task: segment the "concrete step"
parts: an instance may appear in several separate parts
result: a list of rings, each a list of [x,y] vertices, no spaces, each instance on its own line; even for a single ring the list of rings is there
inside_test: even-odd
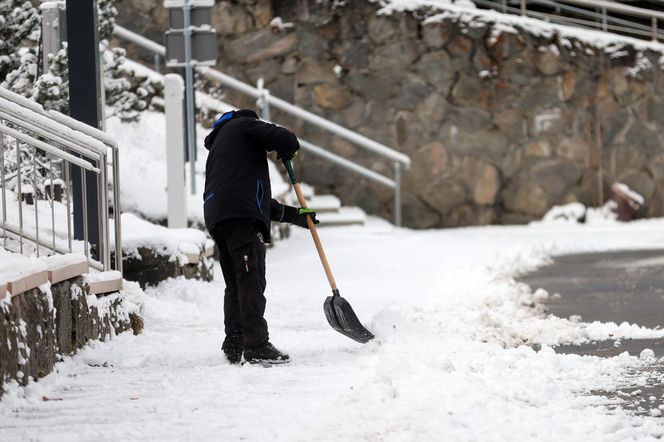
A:
[[[307,201],[309,207],[315,210],[318,214],[327,213],[338,213],[341,208],[341,201],[336,196],[332,195],[315,195]]]
[[[45,270],[35,270],[33,271],[24,271],[9,277],[6,283],[7,290],[14,296],[35,288],[47,283],[48,281],[48,272]]]
[[[319,227],[337,226],[364,225],[366,218],[366,213],[358,207],[341,207],[337,213],[320,213],[317,217],[320,222]]]

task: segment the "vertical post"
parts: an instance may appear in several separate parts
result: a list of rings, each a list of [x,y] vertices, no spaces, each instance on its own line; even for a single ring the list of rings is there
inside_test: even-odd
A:
[[[656,17],[652,17],[652,41],[657,42],[658,40],[658,22]]]
[[[50,204],[51,210],[52,232],[52,248],[54,255],[56,252],[56,236],[55,215],[55,211],[54,207],[55,201],[54,176],[53,165],[53,160],[51,155],[49,154],[49,163],[50,185]]]
[[[601,10],[602,29],[604,32],[608,32],[607,12],[607,11],[606,7],[602,7]]]
[[[43,41],[42,62],[43,72],[47,72],[49,68],[48,56],[57,54],[60,49],[64,34],[64,15],[61,2],[55,1],[45,1],[40,4],[40,9],[42,13],[42,43]]]
[[[70,99],[70,116],[95,128],[101,128],[100,74],[97,9],[97,0],[67,0],[66,16],[67,20],[68,61]],[[100,237],[98,215],[97,186],[96,173],[87,171],[83,173],[74,173],[72,177],[74,210],[74,238],[83,239],[96,246],[100,247]]]
[[[160,72],[160,56],[159,54],[155,54],[154,57],[154,68],[156,72]]]
[[[23,254],[23,214],[22,209],[23,205],[22,194],[22,188],[21,165],[21,155],[20,146],[19,140],[16,140],[16,147],[17,169],[18,202],[19,208],[18,212],[19,218],[19,245],[20,253]]]
[[[394,165],[395,171],[395,224],[400,227],[402,224],[402,206],[401,183],[401,163],[395,161]]]
[[[187,227],[187,208],[183,130],[183,114],[184,84],[181,76],[174,74],[166,74],[164,78],[164,90],[166,125],[167,192],[168,228],[180,228]]]
[[[67,222],[67,227],[68,249],[71,254],[72,250],[72,221],[71,216],[72,212],[71,207],[71,201],[72,197],[71,190],[72,182],[70,178],[70,163],[63,160],[63,164],[65,180],[66,190],[66,200]]]
[[[194,75],[192,61],[191,32],[191,7],[190,0],[185,0],[183,4],[184,30],[185,73],[186,118],[187,124],[188,156],[190,168],[190,191],[193,196],[196,192],[196,177],[195,173],[196,153],[195,127],[194,87],[193,89]]]
[[[113,163],[113,191],[114,215],[115,251],[116,255],[115,266],[115,270],[122,272],[123,268],[122,240],[121,227],[121,207],[120,194],[119,149],[116,147],[112,149]]]
[[[507,0],[502,0],[502,13],[507,13]]]
[[[7,238],[6,231],[7,214],[6,209],[6,193],[5,172],[4,149],[4,134],[0,133],[0,185],[2,193],[2,216],[3,238],[3,245],[6,249],[6,242]]]
[[[264,80],[262,77],[257,80],[257,88],[261,94],[257,101],[257,105],[259,109],[259,115],[262,120],[266,121],[270,121],[269,96],[269,90],[264,87]]]
[[[520,7],[522,17],[527,15],[526,0],[521,0],[520,3]]]
[[[38,206],[37,193],[37,163],[36,159],[37,153],[37,149],[35,146],[33,149],[32,165],[33,167],[33,178],[32,182],[33,188],[33,200],[35,216],[35,230],[36,250],[36,254],[38,258],[40,255],[39,228]]]

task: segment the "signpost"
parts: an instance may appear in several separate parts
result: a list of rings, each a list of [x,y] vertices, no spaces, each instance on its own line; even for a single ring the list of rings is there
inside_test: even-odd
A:
[[[186,123],[188,155],[190,166],[190,185],[191,195],[196,193],[195,175],[196,141],[194,94],[194,69],[196,65],[215,65],[217,56],[216,32],[211,26],[211,9],[214,4],[214,0],[164,0],[164,6],[169,9],[171,29],[165,33],[166,63],[168,67],[184,67],[185,71]]]

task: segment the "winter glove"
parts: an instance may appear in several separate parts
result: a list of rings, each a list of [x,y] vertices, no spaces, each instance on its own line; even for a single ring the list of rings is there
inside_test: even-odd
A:
[[[304,228],[308,228],[307,220],[307,216],[311,216],[314,224],[318,224],[320,222],[316,219],[316,215],[315,211],[309,208],[297,208],[280,204],[275,201],[275,206],[274,215],[272,218],[273,221],[284,222],[290,223]]]
[[[293,224],[297,225],[304,228],[308,228],[307,218],[309,215],[312,219],[314,224],[318,224],[319,220],[316,217],[316,213],[313,209],[307,208],[297,208],[297,214],[293,222]]]
[[[277,156],[277,160],[292,160],[296,158],[298,154],[299,150],[296,150],[295,152],[289,155],[287,154],[278,154]]]

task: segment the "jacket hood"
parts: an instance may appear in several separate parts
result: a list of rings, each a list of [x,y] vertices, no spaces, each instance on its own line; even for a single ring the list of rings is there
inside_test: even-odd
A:
[[[227,112],[223,114],[214,122],[212,126],[212,130],[206,137],[204,141],[205,146],[209,151],[217,135],[221,128],[227,124],[231,120],[237,118],[250,118],[259,119],[258,115],[254,111],[245,109],[235,110]]]

